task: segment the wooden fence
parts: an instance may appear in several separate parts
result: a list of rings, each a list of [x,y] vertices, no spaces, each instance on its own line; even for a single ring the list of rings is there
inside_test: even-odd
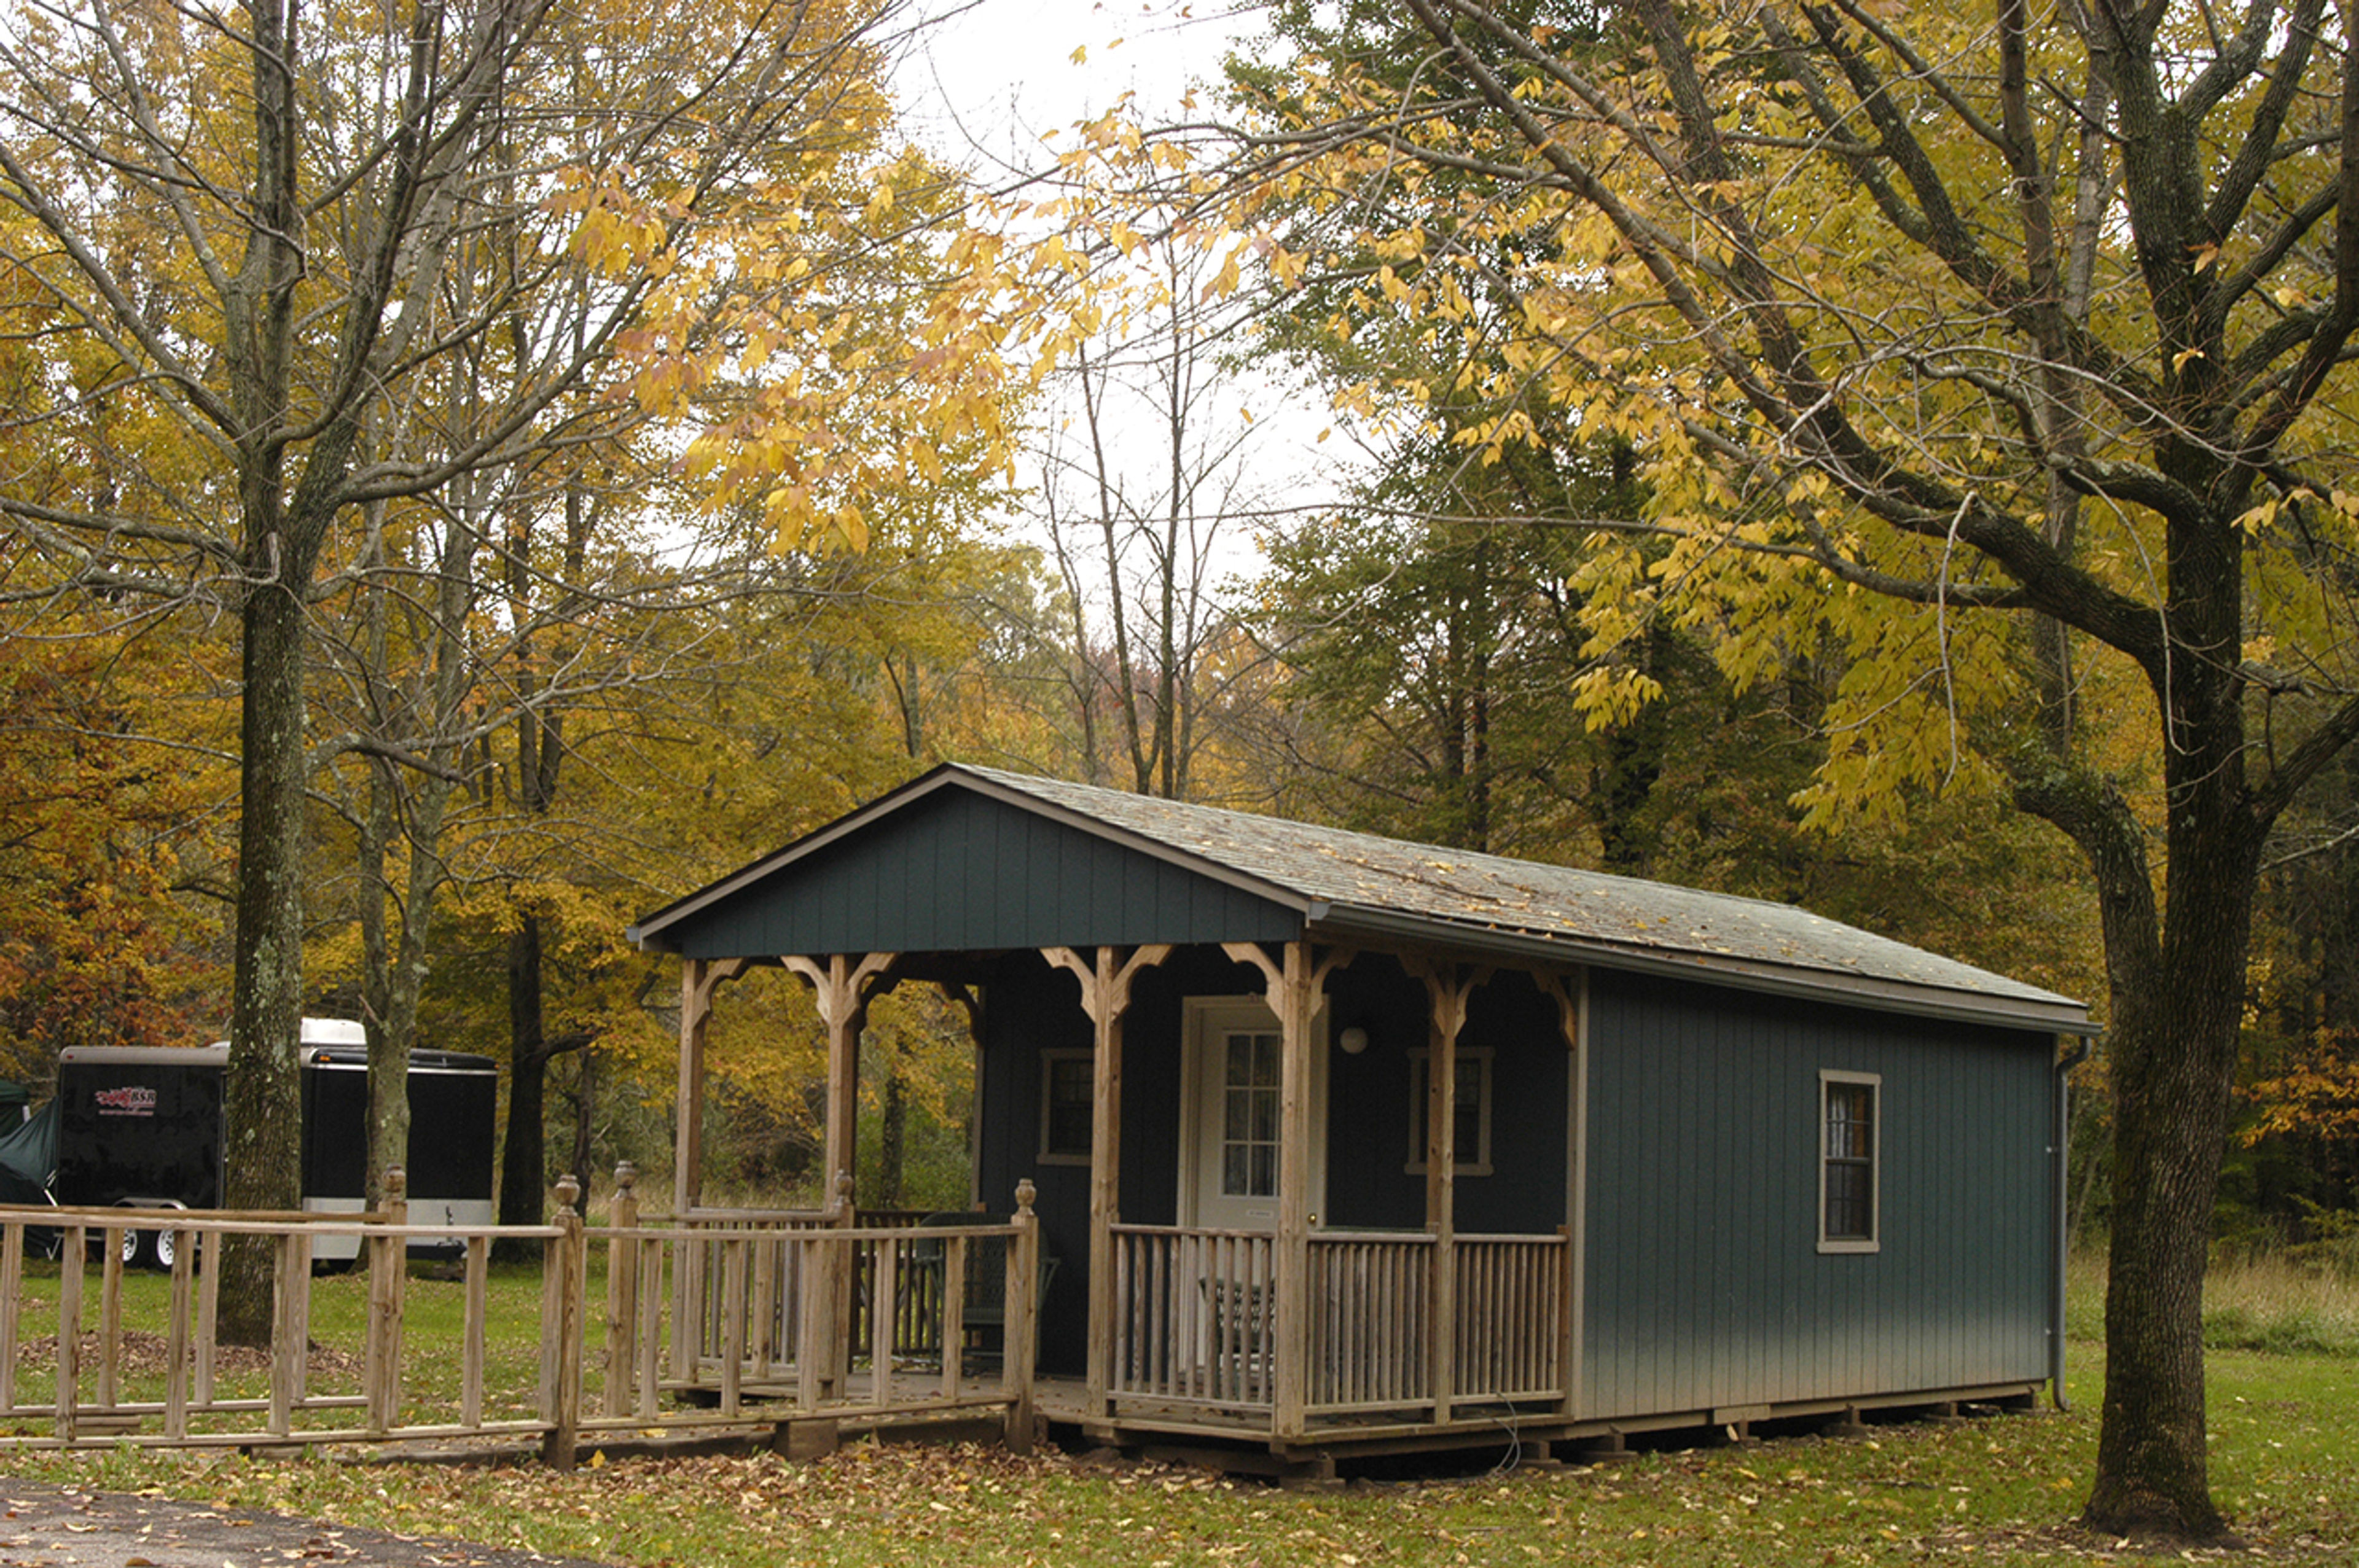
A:
[[[537,1444],[549,1463],[570,1466],[582,1445],[621,1433],[785,1433],[797,1422],[869,1426],[958,1415],[996,1415],[1013,1443],[1029,1443],[1038,1244],[1028,1182],[1009,1221],[965,1226],[814,1224],[809,1216],[698,1216],[692,1224],[641,1223],[627,1166],[607,1227],[586,1226],[572,1177],[559,1184],[559,1214],[545,1227],[409,1226],[398,1172],[389,1173],[385,1209],[363,1216],[0,1207],[0,1448],[97,1445],[232,1446],[496,1440]],[[270,1249],[273,1286],[267,1348],[244,1351],[221,1343],[222,1250],[241,1238]],[[315,1289],[311,1256],[320,1237],[359,1237],[366,1291]],[[141,1234],[170,1236],[171,1269],[160,1290],[132,1287],[124,1240]],[[415,1284],[404,1256],[419,1240],[456,1247],[452,1280]],[[490,1260],[495,1243],[538,1245],[539,1281],[523,1288]],[[974,1259],[1005,1256],[995,1291],[977,1292]],[[59,1248],[54,1273],[30,1255],[53,1238]],[[986,1325],[1002,1348],[988,1359],[976,1347]]]

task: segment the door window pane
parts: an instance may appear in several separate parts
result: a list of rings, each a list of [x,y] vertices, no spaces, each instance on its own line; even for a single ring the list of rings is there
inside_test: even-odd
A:
[[[1225,1035],[1222,1167],[1224,1197],[1270,1197],[1276,1195],[1279,1119],[1278,1059],[1280,1036],[1271,1032],[1234,1031]]]

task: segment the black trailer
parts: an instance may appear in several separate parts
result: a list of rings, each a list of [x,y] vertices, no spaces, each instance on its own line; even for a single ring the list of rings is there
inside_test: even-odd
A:
[[[61,1052],[59,1064],[56,1200],[62,1206],[218,1208],[223,1189],[224,1096],[228,1047],[225,1042],[200,1047],[76,1046]],[[441,1051],[414,1051],[408,1077],[412,1122],[405,1167],[412,1223],[471,1227],[492,1224],[497,1066],[486,1056]],[[301,1076],[303,1207],[318,1213],[359,1213],[364,1208],[367,1084],[365,1047],[360,1025],[342,1021],[303,1020]],[[142,1234],[125,1237],[125,1259],[170,1264],[169,1237]],[[319,1236],[313,1260],[332,1268],[351,1262],[359,1249],[355,1236]],[[464,1249],[454,1236],[413,1238],[413,1255],[446,1256]]]

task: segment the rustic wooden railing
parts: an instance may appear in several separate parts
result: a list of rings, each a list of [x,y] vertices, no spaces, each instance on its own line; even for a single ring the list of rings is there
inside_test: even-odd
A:
[[[1313,1422],[1387,1414],[1411,1422],[1448,1416],[1446,1405],[1560,1400],[1564,1399],[1568,1249],[1564,1236],[1462,1236],[1446,1243],[1430,1233],[1328,1231],[1314,1232],[1308,1244],[1309,1358],[1304,1414]],[[1171,1227],[1114,1227],[1117,1315],[1108,1389],[1115,1398],[1235,1411],[1274,1406],[1274,1244],[1265,1234]],[[1447,1391],[1435,1386],[1435,1275],[1446,1254],[1457,1300]]]
[[[1454,1393],[1457,1399],[1494,1401],[1561,1400],[1567,1394],[1565,1354],[1570,1336],[1569,1240],[1560,1235],[1460,1237],[1456,1243]]]
[[[1026,1183],[1011,1221],[957,1227],[767,1227],[753,1223],[641,1224],[628,1169],[619,1173],[611,1225],[585,1226],[571,1177],[560,1184],[558,1217],[544,1227],[409,1227],[396,1171],[385,1209],[366,1216],[0,1208],[0,1448],[107,1444],[239,1447],[494,1438],[537,1443],[550,1463],[571,1465],[582,1443],[615,1433],[740,1427],[753,1433],[806,1419],[875,1424],[960,1412],[997,1413],[1018,1445],[1031,1439],[1038,1236]],[[270,1345],[258,1355],[220,1343],[222,1248],[243,1236],[273,1249]],[[321,1236],[357,1236],[369,1270],[361,1325],[341,1336],[315,1309],[312,1249]],[[972,1350],[970,1260],[984,1247],[1006,1258],[994,1303],[1005,1350],[988,1368]],[[412,1239],[462,1238],[455,1303],[440,1290],[422,1318],[404,1257]],[[490,1256],[495,1240],[541,1244],[540,1284],[529,1304],[492,1288]],[[170,1280],[163,1292],[126,1291],[124,1238],[160,1231],[172,1236]],[[858,1346],[843,1331],[856,1320],[829,1315],[841,1281],[867,1294]],[[28,1237],[54,1234],[61,1244],[55,1271],[28,1266]],[[691,1313],[673,1311],[682,1276],[702,1280]],[[902,1352],[904,1337],[938,1347],[920,1362]],[[714,1354],[699,1346],[706,1321],[720,1325]],[[96,1323],[91,1323],[92,1242],[96,1242]],[[688,1378],[669,1377],[686,1342]]]
[[[1425,1234],[1323,1232],[1313,1235],[1310,1244],[1310,1361],[1306,1414],[1312,1416],[1423,1406],[1433,1400],[1430,1354],[1432,1277],[1437,1238]]]
[[[1248,1232],[1128,1225],[1115,1227],[1115,1300],[1121,1304],[1114,1338],[1114,1365],[1108,1387],[1117,1396],[1143,1396],[1172,1403],[1238,1409],[1268,1407],[1273,1400],[1275,1251],[1270,1236]]]
[[[677,1227],[703,1234],[675,1284],[675,1314],[699,1325],[694,1339],[680,1342],[671,1375],[684,1381],[695,1379],[699,1366],[717,1365],[724,1353],[723,1340],[739,1314],[724,1305],[729,1294],[716,1286],[723,1278],[726,1249],[723,1238],[752,1231],[772,1235],[828,1229],[858,1231],[848,1298],[840,1309],[850,1314],[849,1342],[861,1347],[874,1345],[874,1314],[881,1307],[891,1314],[894,1359],[916,1360],[940,1357],[942,1311],[940,1255],[942,1227],[936,1225],[914,1246],[882,1240],[877,1233],[915,1231],[928,1210],[783,1210],[701,1207],[678,1218]],[[801,1250],[788,1245],[757,1246],[744,1262],[749,1282],[750,1343],[757,1354],[788,1345],[796,1329],[790,1315],[799,1299]],[[887,1250],[919,1265],[897,1269],[888,1288],[878,1273]]]

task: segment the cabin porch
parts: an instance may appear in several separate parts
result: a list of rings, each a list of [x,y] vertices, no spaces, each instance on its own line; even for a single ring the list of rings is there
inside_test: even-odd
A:
[[[826,1168],[838,1172],[838,1204],[818,1214],[768,1216],[701,1206],[694,1162],[704,1039],[718,986],[760,960],[688,960],[683,974],[680,1149],[675,1224],[864,1227],[848,1187],[860,1029],[868,1000],[892,984],[940,983],[967,1005],[979,1060],[977,1195],[1017,1184],[1041,1197],[1030,1312],[1044,1414],[1096,1434],[1221,1436],[1283,1446],[1333,1441],[1499,1433],[1503,1424],[1563,1423],[1574,1414],[1575,1255],[1564,1176],[1578,981],[1426,957],[1292,943],[1231,942],[979,955],[832,954],[771,960],[812,983],[829,1033]],[[1544,1146],[1506,1213],[1547,1227],[1459,1232],[1459,1173],[1490,1168],[1488,1119],[1462,1117],[1458,1095],[1474,1084],[1521,1101],[1521,1122],[1498,1134],[1503,1150],[1521,1137]],[[921,1336],[880,1355],[865,1282],[842,1296],[821,1385],[929,1354]],[[683,1317],[701,1324],[707,1351],[672,1368],[676,1391],[711,1399],[729,1325],[694,1270]],[[1086,1068],[1085,1137],[1057,1145],[1043,1069],[1059,1056]],[[1470,1013],[1516,1034],[1519,1052],[1465,1076],[1454,1060]],[[1385,1152],[1373,1158],[1352,1134],[1358,1118],[1386,1121]],[[849,1267],[864,1282],[884,1267],[911,1279],[909,1260],[882,1265],[864,1250]],[[1331,1016],[1383,1020],[1348,1043]],[[1355,1081],[1389,1085],[1381,1119]],[[759,1295],[740,1295],[744,1311],[776,1311]],[[1005,1335],[1023,1334],[1011,1299]],[[1484,1150],[1459,1151],[1483,1127]]]

